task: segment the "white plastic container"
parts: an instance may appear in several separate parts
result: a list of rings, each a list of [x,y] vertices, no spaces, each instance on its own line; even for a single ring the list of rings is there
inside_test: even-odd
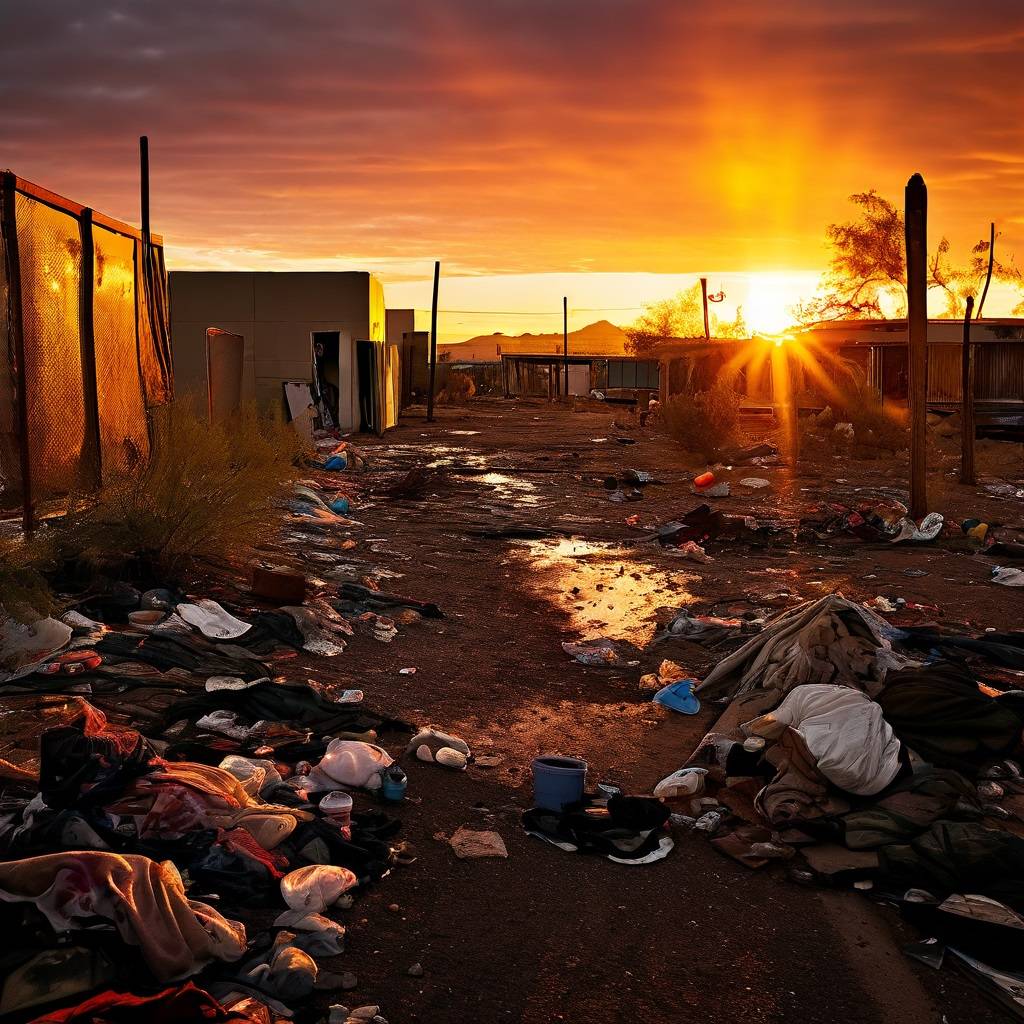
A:
[[[351,816],[353,801],[350,794],[342,791],[332,791],[323,797],[319,804],[320,809],[325,818],[337,827],[344,835],[346,839],[351,839]]]

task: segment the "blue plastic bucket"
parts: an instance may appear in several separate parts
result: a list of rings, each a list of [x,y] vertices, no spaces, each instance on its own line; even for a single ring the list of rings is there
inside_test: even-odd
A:
[[[556,811],[561,811],[565,805],[579,800],[583,797],[587,763],[581,759],[551,755],[537,758],[532,762],[534,786],[534,806]]]

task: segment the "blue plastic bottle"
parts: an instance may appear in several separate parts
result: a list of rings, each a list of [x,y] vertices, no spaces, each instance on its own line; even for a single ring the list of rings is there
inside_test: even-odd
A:
[[[399,802],[404,799],[407,786],[407,776],[403,769],[397,764],[393,764],[383,772],[380,793],[382,799],[391,802]]]

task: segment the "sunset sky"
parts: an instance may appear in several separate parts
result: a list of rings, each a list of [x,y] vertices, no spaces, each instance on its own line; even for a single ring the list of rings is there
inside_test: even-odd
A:
[[[149,133],[153,154],[153,224],[165,237],[173,268],[371,269],[384,279],[390,305],[428,306],[432,260],[443,262],[442,308],[501,311],[502,315],[445,315],[444,336],[555,327],[562,294],[571,293],[574,327],[601,317],[628,323],[642,301],[660,298],[703,271],[722,287],[763,328],[810,286],[826,259],[822,236],[827,222],[846,216],[848,194],[873,187],[900,203],[907,176],[921,170],[930,186],[931,235],[948,234],[956,251],[964,251],[997,220],[1000,252],[1024,258],[1024,4],[1019,0],[828,0],[732,0],[724,4],[680,0],[372,0],[200,0],[96,2],[38,0],[0,7],[0,165],[110,214],[137,222],[137,135]]]

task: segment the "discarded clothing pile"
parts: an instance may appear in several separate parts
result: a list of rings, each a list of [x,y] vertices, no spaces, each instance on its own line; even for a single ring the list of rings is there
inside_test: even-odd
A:
[[[590,796],[565,806],[561,812],[535,807],[523,813],[522,820],[526,832],[564,851],[599,854],[614,862],[624,864],[648,864],[664,858],[674,847],[673,840],[665,828],[669,815],[667,807],[659,800],[642,797],[614,795],[608,798]]]
[[[880,690],[889,668],[907,664],[893,653],[889,638],[892,628],[882,619],[862,606],[839,595],[829,595],[786,611],[768,622],[763,631],[717,663],[695,692],[703,697],[719,695],[735,696],[759,688],[788,692],[794,686],[810,683],[834,683],[851,686],[873,695]]]
[[[938,637],[933,629],[914,633],[889,629],[872,615],[839,598],[827,598],[781,617],[708,675],[712,689],[738,695],[717,730],[707,735],[684,766],[657,784],[655,795],[684,806],[671,820],[710,837],[715,848],[753,869],[785,859],[794,878],[877,889],[959,956],[975,958],[970,968],[994,983],[990,972],[1020,965],[1001,956],[1024,935],[1024,777],[1019,760],[1024,750],[1024,692],[993,690],[962,662],[909,663],[901,669],[889,643],[901,638],[932,656],[945,645],[948,651],[1011,661],[1022,651],[1018,633],[992,638]],[[840,637],[854,637],[876,655],[874,672],[848,665],[829,682],[795,680],[786,659],[798,660],[810,646],[812,668],[825,661],[805,633],[810,628],[816,641],[824,624]],[[841,643],[828,660],[837,670],[845,649]]]
[[[108,687],[103,669],[122,665],[143,670],[143,686],[153,685],[146,660],[161,679],[174,672],[167,693],[174,699],[153,717],[195,731],[197,739],[168,743],[111,720],[82,696],[45,693],[66,683],[58,672],[10,699],[16,717],[4,724],[26,731],[42,712],[43,732],[38,735],[38,772],[11,764],[1,773],[5,797],[0,826],[0,924],[26,936],[24,955],[13,958],[0,997],[0,1013],[80,998],[105,986],[108,990],[44,1019],[93,1021],[130,1019],[135,1010],[176,1020],[270,1021],[292,1015],[286,1003],[309,995],[303,986],[339,987],[338,976],[318,970],[310,954],[335,954],[342,950],[344,928],[321,913],[356,887],[374,883],[392,869],[397,822],[378,811],[357,811],[336,819],[315,807],[292,768],[298,759],[331,752],[330,734],[374,735],[390,721],[359,709],[362,693],[318,685],[271,682],[260,659],[236,645],[244,636],[218,641],[187,631],[98,630],[81,615],[63,635],[87,632],[105,660],[72,680],[77,688]],[[245,929],[206,901],[185,895],[188,886],[243,907],[286,905],[297,907],[278,918],[273,948],[258,948],[247,940]],[[219,978],[187,992],[183,986],[157,995],[135,995],[138,986],[163,984],[201,973]],[[30,981],[59,961],[60,983],[35,992]],[[70,931],[88,937],[87,948],[55,949],[56,937]],[[209,631],[234,628],[214,608],[202,621]],[[177,747],[203,752],[202,760],[167,759]],[[230,715],[245,742],[217,733]],[[134,688],[141,681],[115,674],[108,685]],[[275,758],[237,756],[243,747],[254,753],[258,743]],[[355,782],[339,773],[328,790]],[[106,705],[123,711],[112,690]],[[202,739],[205,719],[216,737]],[[211,667],[229,674],[204,677]],[[290,746],[293,760],[280,756]]]
[[[795,539],[794,530],[786,522],[771,520],[758,520],[752,517],[729,515],[704,504],[700,504],[687,512],[678,520],[665,523],[646,539],[656,541],[663,546],[678,546],[690,541],[700,544],[713,540],[736,541],[758,547],[769,546],[775,543],[790,542]]]
[[[929,513],[918,523],[911,518],[905,505],[895,499],[863,504],[853,508],[840,504],[831,504],[826,515],[801,520],[798,536],[804,540],[827,541],[844,534],[861,540],[897,544],[933,542],[942,532],[945,524],[944,517],[938,513]]]
[[[690,641],[709,646],[716,644],[722,640],[758,633],[764,626],[764,620],[755,616],[751,618],[714,616],[694,613],[685,608],[679,610],[656,640],[664,640],[673,637],[680,637]]]

